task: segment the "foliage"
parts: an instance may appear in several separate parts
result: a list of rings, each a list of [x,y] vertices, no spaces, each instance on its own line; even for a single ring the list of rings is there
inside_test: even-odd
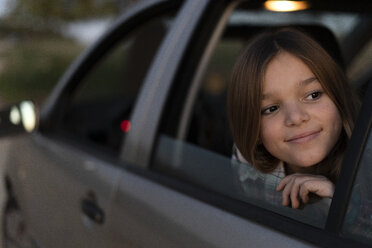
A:
[[[23,99],[31,99],[37,102],[41,102],[51,90],[68,66],[81,51],[82,47],[71,41],[66,39],[44,38],[36,38],[25,41],[16,41],[1,52],[3,67],[0,73],[0,97],[2,101],[11,102],[19,101]]]
[[[68,21],[85,18],[100,17],[107,15],[111,15],[113,13],[117,13],[119,8],[119,1],[115,0],[107,0],[103,1],[93,0],[76,0],[74,1],[68,0],[17,0],[12,12],[15,14],[21,14],[30,16],[39,17],[45,21],[56,20],[61,20]]]
[[[91,19],[114,16],[129,5],[140,0],[28,0],[7,0],[9,10],[6,15],[0,17],[0,69],[0,100],[3,102],[12,102],[24,99],[31,99],[39,102],[43,100],[76,56],[82,51],[83,47],[75,42],[71,40],[64,38],[64,26],[74,21],[80,21],[86,19]]]

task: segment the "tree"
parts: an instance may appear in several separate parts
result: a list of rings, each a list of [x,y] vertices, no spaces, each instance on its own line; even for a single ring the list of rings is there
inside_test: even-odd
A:
[[[13,7],[7,17],[9,21],[13,26],[24,27],[36,30],[55,31],[59,30],[61,26],[67,22],[90,18],[101,18],[107,16],[117,15],[122,9],[135,2],[140,0],[75,0],[12,0]]]

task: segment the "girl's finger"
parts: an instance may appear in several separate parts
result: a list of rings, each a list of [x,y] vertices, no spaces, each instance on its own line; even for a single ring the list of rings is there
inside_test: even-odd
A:
[[[299,194],[303,202],[303,203],[307,203],[309,199],[309,196],[308,196],[310,192],[308,185],[310,183],[303,183],[300,188]]]
[[[276,188],[277,191],[282,191],[287,183],[292,179],[293,175],[288,175],[290,176],[287,176],[280,180],[280,181]]]
[[[279,191],[283,190],[283,189],[287,183],[288,184],[290,181],[294,180],[298,181],[300,183],[305,180],[309,180],[308,179],[313,177],[314,176],[310,176],[305,174],[294,173],[296,174],[289,175],[285,177],[282,179],[281,180],[277,186],[276,190]]]
[[[290,196],[292,208],[298,208],[300,205],[299,198],[298,200],[299,188],[301,187],[301,183],[295,180],[293,180],[293,183],[291,189]]]
[[[289,177],[286,181],[286,184],[282,187],[284,187],[282,190],[282,202],[283,206],[288,206],[290,203],[290,195],[292,188],[294,182],[293,177]]]

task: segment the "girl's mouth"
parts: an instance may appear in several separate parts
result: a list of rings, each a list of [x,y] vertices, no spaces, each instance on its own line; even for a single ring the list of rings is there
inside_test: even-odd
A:
[[[320,134],[321,130],[317,130],[319,131],[314,131],[306,132],[293,136],[285,140],[285,142],[298,143],[304,143],[309,141],[315,138]]]

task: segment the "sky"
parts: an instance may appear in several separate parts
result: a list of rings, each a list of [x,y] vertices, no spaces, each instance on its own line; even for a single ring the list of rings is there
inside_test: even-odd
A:
[[[4,14],[5,12],[6,14],[6,4],[7,0],[0,0],[0,16]]]
[[[107,27],[111,21],[112,20],[91,20],[89,21],[85,21],[72,23],[68,25],[65,31],[66,31],[66,35],[74,38],[83,43],[88,44],[94,42],[104,31]],[[7,3],[9,0],[0,0],[0,17],[6,13],[7,11]]]
[[[108,27],[112,21],[111,19],[92,19],[94,20],[80,21],[71,23],[67,26],[65,31],[64,34],[75,39],[84,44],[87,45],[91,44],[91,43],[96,41],[103,33]]]

